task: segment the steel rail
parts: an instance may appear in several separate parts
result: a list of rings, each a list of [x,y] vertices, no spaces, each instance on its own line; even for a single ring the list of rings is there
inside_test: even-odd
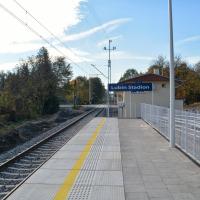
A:
[[[55,137],[67,129],[71,127],[79,122],[91,114],[95,113],[96,110],[96,114],[93,116],[95,117],[102,113],[104,109],[105,108],[99,109],[99,110],[95,108],[83,114],[79,117],[74,120],[65,125],[67,126],[63,127],[60,128],[50,135],[38,142],[22,152],[8,160],[0,165],[0,172],[10,165],[11,165],[25,156],[26,156],[26,154],[30,153],[44,144],[54,137]],[[20,182],[21,183],[16,184],[14,188],[5,195],[2,199],[3,200],[5,200],[15,191],[31,176],[40,168],[49,160],[51,159],[53,155],[54,155],[71,139],[75,136],[77,132],[76,132],[70,137],[53,152],[48,158],[41,162],[38,167],[34,167],[36,168]]]

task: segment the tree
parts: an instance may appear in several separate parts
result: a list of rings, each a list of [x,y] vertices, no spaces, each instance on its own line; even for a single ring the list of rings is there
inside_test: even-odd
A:
[[[58,57],[53,61],[50,59],[47,49],[41,48],[36,56],[29,57],[26,61],[22,60],[15,71],[4,73],[0,73],[0,113],[10,115],[9,119],[16,120],[13,118],[31,118],[36,117],[39,115],[49,114],[53,113],[57,111],[59,107],[59,96],[65,88],[65,86],[70,79],[72,74],[70,65],[66,63],[63,57]],[[64,97],[64,91],[63,94]]]
[[[190,104],[200,100],[200,90],[198,85],[200,85],[200,74],[198,74],[200,68],[200,64],[197,64],[194,70],[186,61],[182,60],[181,56],[176,56],[175,59],[174,63],[175,71],[175,78],[177,82],[176,87],[176,98],[185,99],[185,104]],[[155,69],[159,69],[161,75],[168,77],[169,77],[169,63],[166,59],[161,56],[159,56],[149,68],[147,73],[153,73],[154,68]]]
[[[66,99],[65,94],[66,96],[66,91],[70,92],[70,89],[68,88],[68,84],[71,79],[72,75],[71,67],[70,64],[66,63],[65,58],[63,57],[56,57],[52,63],[53,71],[57,78],[58,86],[56,96],[57,96],[60,103],[66,103]]]
[[[94,104],[98,104],[103,102],[104,100],[105,95],[105,91],[106,91],[104,86],[100,78],[96,77],[95,78],[91,78],[92,92],[91,91],[92,103]]]
[[[0,72],[0,91],[2,91],[4,89],[5,85],[6,74],[4,72]]]
[[[64,57],[56,57],[55,61],[53,63],[53,70],[56,75],[56,76],[58,80],[59,86],[63,86],[71,79],[72,75],[71,67],[70,64],[67,64]]]
[[[194,68],[195,72],[199,74],[200,76],[200,60],[199,62],[195,64]]]
[[[154,63],[148,68],[148,72],[146,73],[152,73],[150,74],[154,73],[154,69],[155,69],[159,70],[159,74],[165,76],[165,77],[169,77],[170,70],[169,67],[169,62],[166,58],[162,56],[158,56],[158,58],[152,62]],[[176,71],[176,68],[181,66],[182,64],[186,64],[187,66],[187,63],[186,62],[182,60],[182,57],[178,55],[179,56],[175,56],[174,61],[174,66]]]
[[[138,74],[137,70],[136,70],[132,68],[133,69],[130,69],[126,70],[126,71],[120,79],[119,82],[120,80],[120,82],[133,77],[137,76]]]
[[[77,78],[69,82],[68,86],[66,91],[68,91],[66,95],[67,101],[71,103],[73,103],[75,96],[76,98],[76,103],[80,105],[87,104],[89,103],[89,81],[86,77],[78,76]],[[96,104],[101,103],[104,101],[105,93],[105,88],[100,78],[94,77],[96,78],[90,78],[91,90],[91,98],[92,104]]]
[[[89,80],[86,79],[88,78],[80,76],[76,78],[76,85],[77,89],[76,87],[77,95],[77,103],[80,105],[88,104],[89,102]]]
[[[153,74],[155,69],[158,70],[159,70],[159,74],[165,76],[169,76],[169,65],[165,57],[161,56],[157,56],[159,57],[157,59],[153,61],[153,63],[148,69],[148,73],[149,73]]]
[[[157,66],[161,68],[162,68],[168,63],[165,57],[164,57],[160,55],[160,57],[159,55],[157,59],[153,61],[153,65]]]

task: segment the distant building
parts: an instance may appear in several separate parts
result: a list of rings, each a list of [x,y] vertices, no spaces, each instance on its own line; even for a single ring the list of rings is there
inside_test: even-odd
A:
[[[140,118],[141,116],[140,104],[143,103],[151,104],[160,106],[169,107],[170,103],[170,87],[169,78],[160,75],[159,76],[157,72],[154,72],[154,74],[148,74],[137,76],[121,82],[122,83],[152,83],[153,89],[153,91],[149,92],[142,92],[138,93],[128,92],[117,92],[117,102],[119,106],[119,117],[124,118]],[[183,100],[176,100],[175,103],[175,108],[181,110],[183,109]]]

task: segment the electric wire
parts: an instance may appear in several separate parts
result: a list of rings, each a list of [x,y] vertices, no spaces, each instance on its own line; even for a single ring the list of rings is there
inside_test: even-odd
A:
[[[67,45],[58,37],[46,26],[34,16],[21,4],[16,0],[13,0],[22,10],[26,12],[26,14],[27,14],[32,18],[44,29],[52,36],[61,44],[66,48],[71,51],[74,55],[79,56],[76,52],[75,52]]]
[[[36,31],[21,19],[7,8],[1,4],[0,3],[0,7],[10,14],[13,17],[19,21],[22,25],[26,26],[29,30],[35,34],[48,44],[62,55],[65,57],[73,63],[80,69],[87,74],[89,73],[87,72],[81,67],[71,59],[69,58],[54,45],[52,44],[45,38]],[[74,55],[78,56],[80,56],[73,51],[73,50],[57,37],[54,33],[35,17],[21,4],[16,0],[13,0],[22,10],[32,18],[44,29],[52,36],[61,44],[66,48],[71,51]],[[96,69],[99,72],[107,79],[107,78],[103,73],[103,72],[98,69],[95,65],[92,65],[92,67]],[[85,61],[84,61],[85,63],[87,62]]]
[[[90,65],[95,68],[99,73],[107,79],[109,78],[102,72],[93,64]]]
[[[61,51],[54,45],[51,43],[44,37],[34,29],[21,19],[15,14],[7,8],[2,4],[0,2],[0,7],[5,11],[19,22],[24,26],[30,30],[30,31],[36,35],[46,43],[49,45],[63,56],[65,57],[75,65],[82,71],[87,74],[89,73],[86,71],[71,59],[69,58]]]
[[[98,16],[96,11],[93,5],[91,4],[89,5],[88,3],[88,6],[93,16],[97,23],[97,24],[102,26],[102,23],[99,17]],[[109,40],[108,34],[107,33],[104,27],[103,29],[102,29],[104,34],[104,38],[107,40]]]
[[[16,0],[13,0],[16,4],[32,18],[44,29],[52,36],[61,44],[66,48],[70,50],[74,55],[78,56],[80,56],[76,53],[67,45],[61,40],[51,31],[50,30],[50,29],[46,27],[48,26],[46,26],[34,16],[21,4]],[[95,66],[96,67],[92,66],[99,72],[107,79],[107,77]],[[90,62],[84,61],[83,62],[88,64]],[[105,34],[106,34],[105,30],[103,29]],[[97,16],[96,17],[97,19]]]

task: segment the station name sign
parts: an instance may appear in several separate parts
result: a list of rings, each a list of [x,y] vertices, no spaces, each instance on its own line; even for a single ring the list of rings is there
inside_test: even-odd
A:
[[[109,91],[123,91],[138,92],[152,91],[153,87],[152,88],[152,83],[126,83],[122,84],[124,83],[121,83],[117,84],[109,84]]]

